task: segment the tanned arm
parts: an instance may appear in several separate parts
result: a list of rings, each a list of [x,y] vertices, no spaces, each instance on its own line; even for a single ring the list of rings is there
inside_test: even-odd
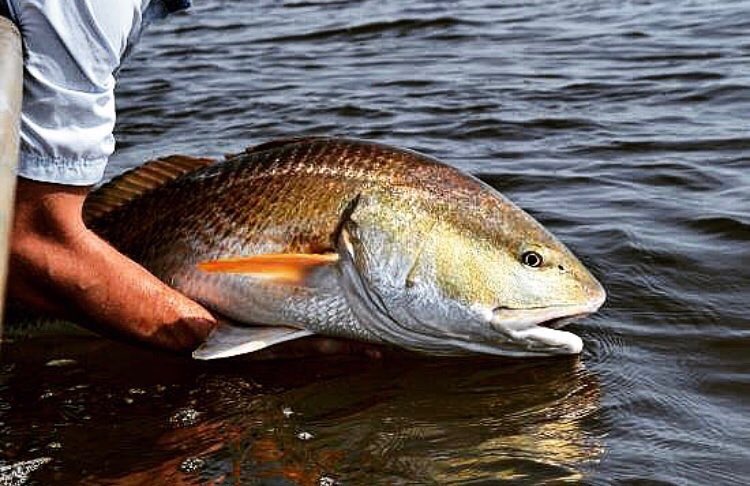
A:
[[[179,351],[192,350],[204,340],[216,324],[216,320],[205,308],[167,286],[141,266],[127,258],[85,227],[82,218],[82,208],[88,188],[44,183],[18,178],[14,220],[11,236],[8,289],[9,297],[36,310],[58,317],[75,320],[106,334],[114,333],[159,347]]]

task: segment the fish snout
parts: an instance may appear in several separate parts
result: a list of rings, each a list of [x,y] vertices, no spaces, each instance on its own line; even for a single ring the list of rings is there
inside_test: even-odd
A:
[[[584,290],[587,300],[589,309],[589,313],[594,313],[605,303],[607,295],[606,291],[602,284],[596,279],[592,277],[591,280],[584,285]]]

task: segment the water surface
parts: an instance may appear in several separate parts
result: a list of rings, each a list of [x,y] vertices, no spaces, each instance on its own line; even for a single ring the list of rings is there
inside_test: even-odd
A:
[[[581,256],[608,289],[611,298],[599,314],[570,328],[585,339],[581,359],[505,360],[335,357],[265,363],[235,361],[206,365],[94,338],[45,335],[5,344],[0,385],[0,481],[23,472],[38,483],[198,483],[239,480],[252,484],[467,484],[580,482],[590,484],[745,484],[750,476],[750,228],[750,15],[749,1],[534,1],[530,2],[266,1],[253,2],[202,0],[190,11],[152,29],[120,78],[118,150],[109,169],[110,176],[154,156],[177,153],[217,156],[278,136],[309,134],[341,135],[372,139],[421,150],[481,176],[538,218]]]

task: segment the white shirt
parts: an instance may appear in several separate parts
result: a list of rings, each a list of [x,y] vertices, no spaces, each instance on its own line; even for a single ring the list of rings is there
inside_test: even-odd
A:
[[[25,61],[24,92],[21,120],[21,146],[18,175],[33,180],[80,186],[93,185],[102,179],[108,158],[116,146],[112,134],[115,122],[114,75],[129,47],[136,42],[144,26],[144,12],[152,1],[148,0],[8,0],[13,19],[18,25],[23,36]]]

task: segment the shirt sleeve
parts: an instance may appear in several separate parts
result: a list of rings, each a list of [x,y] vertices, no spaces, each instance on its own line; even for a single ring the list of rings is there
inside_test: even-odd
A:
[[[107,161],[114,149],[113,127],[115,123],[114,74],[129,43],[136,38],[141,26],[143,0],[14,0],[15,14],[24,40],[25,60],[24,93],[21,120],[21,151],[18,170],[20,176],[39,181],[82,186],[95,184],[102,178]]]

